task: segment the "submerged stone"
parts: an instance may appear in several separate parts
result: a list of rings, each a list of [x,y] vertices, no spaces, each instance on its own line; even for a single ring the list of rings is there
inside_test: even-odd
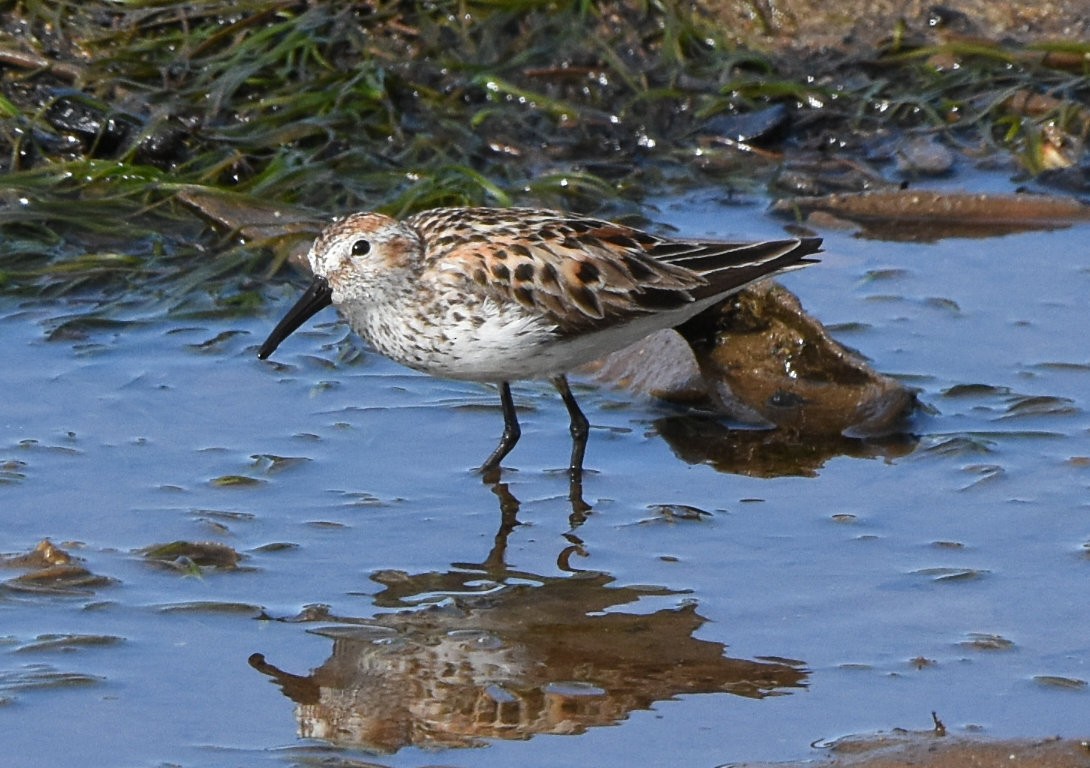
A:
[[[597,377],[668,401],[688,405],[701,404],[742,423],[765,428],[777,427],[797,434],[875,436],[893,433],[915,404],[915,394],[898,381],[874,371],[866,362],[830,337],[821,324],[804,312],[796,297],[778,285],[770,282],[747,288],[675,330],[660,332],[629,348],[608,356],[596,365]]]

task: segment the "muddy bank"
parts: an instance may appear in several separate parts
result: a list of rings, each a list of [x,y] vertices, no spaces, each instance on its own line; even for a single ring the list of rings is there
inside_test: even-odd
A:
[[[965,736],[951,736],[938,732],[915,732],[896,730],[892,733],[846,737],[826,745],[827,756],[817,760],[794,763],[776,763],[777,768],[987,768],[1002,768],[1016,765],[1037,768],[1076,768],[1090,765],[1090,744],[1087,740],[1054,738],[1042,740],[990,740]],[[772,768],[766,764],[737,764],[737,768]]]

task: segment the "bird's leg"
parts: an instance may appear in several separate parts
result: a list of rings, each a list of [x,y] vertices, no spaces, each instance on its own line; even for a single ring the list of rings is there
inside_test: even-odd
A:
[[[560,394],[569,413],[570,419],[570,432],[573,443],[569,469],[573,483],[578,483],[581,487],[582,467],[589,430],[589,422],[579,407],[569,387],[566,377],[562,373],[551,381]]]
[[[495,449],[480,468],[480,471],[486,475],[486,481],[492,475],[497,475],[501,462],[517,443],[521,435],[521,431],[511,394],[509,382],[500,382],[500,399],[505,422],[504,430],[499,443]]]

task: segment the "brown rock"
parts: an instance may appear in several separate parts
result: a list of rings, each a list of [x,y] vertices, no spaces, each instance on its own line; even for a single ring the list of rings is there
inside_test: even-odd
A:
[[[660,332],[631,347],[608,356],[596,365],[597,377],[658,398],[687,405],[702,403],[737,421],[763,427],[777,427],[800,434],[870,436],[890,433],[915,403],[915,395],[899,382],[874,371],[860,358],[831,338],[819,322],[807,315],[790,291],[767,281],[742,291],[674,331]]]

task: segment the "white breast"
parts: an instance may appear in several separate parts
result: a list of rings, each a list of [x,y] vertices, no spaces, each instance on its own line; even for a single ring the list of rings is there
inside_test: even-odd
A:
[[[655,331],[680,324],[716,301],[717,296],[668,312],[641,316],[625,324],[574,336],[557,337],[552,324],[514,304],[499,304],[487,299],[471,306],[464,303],[444,302],[440,310],[433,304],[427,312],[406,312],[403,304],[396,307],[356,306],[346,314],[352,327],[380,353],[406,366],[443,378],[495,382],[531,379],[547,379],[636,342]]]

